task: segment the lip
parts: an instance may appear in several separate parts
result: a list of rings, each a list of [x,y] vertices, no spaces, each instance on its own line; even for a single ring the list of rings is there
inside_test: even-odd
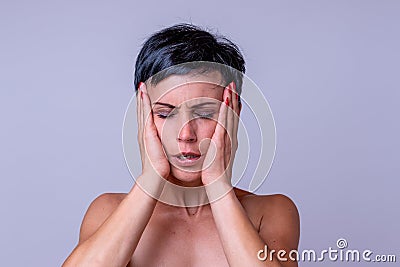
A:
[[[172,158],[171,158],[174,164],[175,164],[182,167],[187,167],[196,165],[203,156],[203,155],[193,152],[183,152],[172,156]],[[184,159],[178,158],[183,155],[185,155],[196,156],[193,158],[188,158]]]

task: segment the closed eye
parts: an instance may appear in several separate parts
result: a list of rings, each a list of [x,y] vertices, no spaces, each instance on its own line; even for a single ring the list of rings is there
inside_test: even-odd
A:
[[[202,118],[209,119],[213,118],[213,117],[215,113],[216,112],[195,112],[194,114],[196,118]]]
[[[169,118],[175,115],[175,113],[169,112],[170,113],[166,112],[159,112],[155,114],[158,116],[157,117],[164,119]]]

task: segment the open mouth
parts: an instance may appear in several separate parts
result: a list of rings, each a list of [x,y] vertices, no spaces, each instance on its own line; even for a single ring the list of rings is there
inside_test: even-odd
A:
[[[177,165],[184,166],[190,166],[195,165],[202,156],[201,154],[189,152],[184,152],[179,154],[178,154],[173,157],[174,158],[176,159],[175,162]]]
[[[192,159],[196,159],[200,157],[200,155],[192,154],[183,154],[176,157],[180,160]]]

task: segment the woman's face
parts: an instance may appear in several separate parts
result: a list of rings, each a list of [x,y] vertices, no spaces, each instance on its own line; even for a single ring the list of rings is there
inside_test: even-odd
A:
[[[148,87],[148,91],[152,105],[153,117],[158,133],[171,166],[171,171],[169,179],[173,182],[185,186],[197,186],[201,185],[201,172],[205,155],[207,151],[217,123],[220,105],[222,100],[224,87],[220,85],[221,83],[221,77],[218,71],[210,74],[193,76],[194,75],[172,75],[158,83],[157,85]]]

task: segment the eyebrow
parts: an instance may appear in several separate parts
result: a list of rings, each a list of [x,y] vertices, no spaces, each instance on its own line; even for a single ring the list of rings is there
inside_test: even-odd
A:
[[[214,106],[218,103],[214,102],[204,102],[191,106],[191,108],[197,108],[207,105],[212,105]],[[176,109],[175,108],[179,109],[179,108],[173,105],[166,103],[159,102],[155,102],[154,105],[160,105],[165,106],[172,109]]]
[[[176,108],[176,107],[170,104],[166,103],[159,102],[155,102],[154,105],[159,105],[166,106],[173,109]]]

